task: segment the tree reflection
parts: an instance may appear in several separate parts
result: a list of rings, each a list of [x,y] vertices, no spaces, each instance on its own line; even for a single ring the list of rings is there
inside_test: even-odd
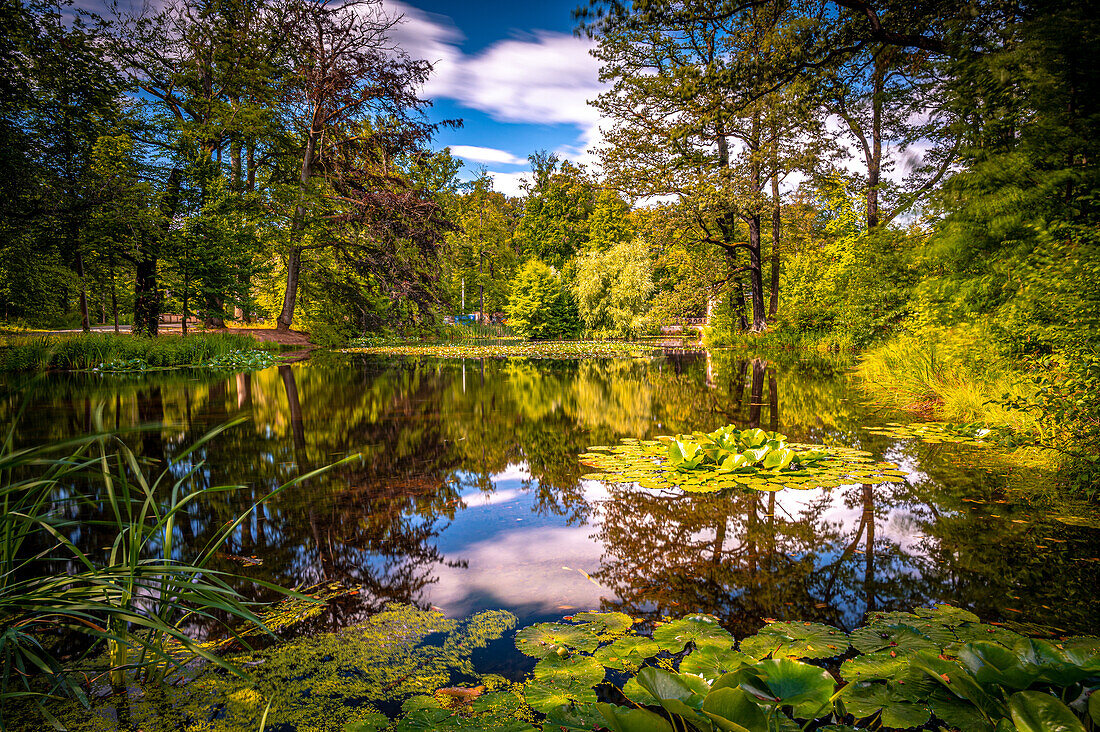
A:
[[[522,466],[520,487],[535,514],[560,526],[588,526],[602,549],[601,566],[586,568],[609,592],[605,605],[647,618],[701,611],[717,614],[735,633],[752,633],[766,617],[817,620],[851,627],[870,609],[907,609],[937,599],[971,607],[988,620],[1005,616],[1005,605],[1019,604],[1019,620],[1051,619],[1039,606],[1057,607],[1053,621],[1072,628],[1087,628],[1099,608],[1086,589],[1097,586],[1096,562],[1073,560],[1095,554],[1095,542],[1079,529],[1017,524],[1010,510],[971,501],[1003,499],[1004,480],[950,460],[960,450],[915,448],[861,430],[872,416],[850,394],[841,363],[826,358],[776,361],[727,351],[706,355],[681,353],[654,360],[537,361],[324,359],[225,378],[173,372],[132,380],[53,375],[27,391],[28,414],[17,434],[19,444],[57,440],[96,428],[97,414],[105,427],[158,426],[123,436],[148,463],[168,466],[211,427],[246,417],[173,468],[182,475],[201,460],[192,489],[241,483],[239,493],[213,492],[194,502],[179,529],[184,546],[198,546],[279,485],[352,454],[355,458],[271,499],[240,525],[225,553],[262,559],[262,566],[242,568],[226,557],[222,566],[288,587],[335,581],[364,587],[359,596],[344,598],[315,625],[333,628],[358,620],[394,600],[422,606],[444,568],[463,568],[463,557],[440,551],[440,539],[474,496],[494,494],[500,474]],[[774,493],[735,491],[704,495],[650,492],[631,485],[609,485],[606,498],[594,504],[576,456],[592,445],[728,425],[780,430],[796,441],[853,445],[915,468],[913,483]],[[74,538],[88,546],[108,546],[112,539],[89,528]],[[14,416],[18,403],[10,395],[0,400],[0,418]],[[94,519],[94,502],[80,509]]]

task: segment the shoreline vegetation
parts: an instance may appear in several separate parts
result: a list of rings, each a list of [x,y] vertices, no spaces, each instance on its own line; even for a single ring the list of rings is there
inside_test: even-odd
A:
[[[108,333],[89,333],[85,334],[60,334],[8,337],[6,345],[0,345],[0,372],[31,372],[49,370],[74,371],[142,371],[182,367],[248,370],[273,363],[275,354],[286,347],[279,344],[261,342],[249,335],[226,333],[203,333],[184,335],[163,335],[156,338]]]

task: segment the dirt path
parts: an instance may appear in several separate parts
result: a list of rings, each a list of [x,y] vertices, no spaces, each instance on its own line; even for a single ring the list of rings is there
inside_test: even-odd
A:
[[[211,332],[222,332],[249,335],[261,342],[269,342],[299,347],[303,349],[310,349],[316,347],[310,342],[308,334],[294,330],[283,332],[270,328],[228,328],[223,331],[207,331]]]

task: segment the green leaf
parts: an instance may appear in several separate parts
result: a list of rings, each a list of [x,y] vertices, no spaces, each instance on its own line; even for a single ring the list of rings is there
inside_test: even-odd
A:
[[[576,655],[562,656],[552,653],[538,662],[532,671],[532,678],[538,681],[550,684],[567,683],[571,682],[585,686],[593,687],[603,681],[606,673],[605,668],[596,660],[590,656]]]
[[[931,713],[926,705],[915,703],[899,696],[885,685],[879,684],[870,684],[866,685],[861,683],[851,690],[846,690],[843,698],[846,710],[859,718],[867,718],[881,711],[881,724],[886,727],[905,728],[920,726],[930,719]]]
[[[595,706],[604,718],[606,725],[611,732],[674,732],[672,725],[662,717],[652,712],[642,709],[627,709],[604,703],[600,703]]]
[[[898,652],[933,651],[938,654],[943,648],[945,643],[938,642],[911,625],[900,624],[875,624],[854,630],[849,636],[852,646],[864,653],[884,650],[894,650]],[[955,637],[945,630],[948,635],[948,642]]]
[[[583,705],[564,706],[548,711],[545,722],[555,732],[559,732],[559,727],[572,732],[590,732],[598,727],[603,725],[604,719],[597,709],[595,705],[585,704]]]
[[[767,729],[766,715],[763,708],[741,689],[733,688],[723,688],[712,691],[704,700],[702,710],[723,732],[754,732]]]
[[[841,677],[849,681],[891,680],[903,675],[908,671],[908,660],[904,654],[900,654],[895,651],[881,651],[875,653],[860,655],[844,661],[840,667]]]
[[[816,658],[828,658],[840,655],[849,648],[848,637],[840,630],[831,626],[815,623],[781,622],[767,625],[754,636],[742,640],[740,645],[741,651],[755,658],[763,658],[769,655],[776,657]]]
[[[599,643],[598,637],[585,627],[556,623],[540,623],[520,630],[516,635],[515,643],[518,650],[526,655],[541,658],[563,646],[569,649],[590,652],[596,649]]]
[[[816,666],[787,658],[764,660],[747,670],[758,674],[770,695],[780,705],[793,707],[796,718],[807,719],[830,713],[830,700],[835,690],[835,679],[826,671]],[[740,686],[751,693],[759,693],[754,684],[742,682]]]
[[[697,646],[712,645],[724,648],[732,648],[736,641],[718,622],[713,616],[699,614],[686,617],[658,627],[653,631],[653,640],[659,645],[660,649],[675,653],[681,651],[690,642],[694,642]]]
[[[709,692],[709,685],[698,677],[689,675],[673,674],[658,668],[646,667],[637,674],[634,679],[650,696],[658,701],[673,700],[684,702],[693,702],[695,698],[699,696],[699,700]]]
[[[559,707],[574,704],[594,703],[598,700],[595,693],[590,687],[574,682],[543,682],[531,680],[527,683],[524,689],[524,696],[527,704],[537,711],[548,712]]]
[[[1038,691],[1020,691],[1009,697],[1008,705],[1012,720],[1018,732],[1085,732],[1084,725],[1068,707],[1055,697]]]
[[[661,650],[658,644],[651,639],[641,636],[628,635],[617,639],[609,645],[599,648],[594,655],[595,660],[609,668],[624,670],[640,667],[646,659],[656,655]]]
[[[756,660],[745,654],[732,649],[726,649],[716,646],[706,645],[693,651],[681,661],[679,668],[680,673],[699,675],[711,682],[723,675],[744,665],[752,665]]]
[[[572,619],[574,623],[582,625],[588,629],[602,636],[621,634],[632,627],[634,623],[630,616],[620,612],[599,613],[595,612],[581,612],[575,614]]]
[[[1038,668],[1029,664],[1024,664],[1018,654],[998,644],[987,642],[973,642],[965,645],[959,650],[958,659],[973,675],[980,684],[994,684],[1020,690],[1028,688],[1035,680],[1039,672]]]
[[[391,722],[386,715],[378,713],[369,713],[356,720],[345,724],[343,728],[344,732],[376,732],[389,726]]]

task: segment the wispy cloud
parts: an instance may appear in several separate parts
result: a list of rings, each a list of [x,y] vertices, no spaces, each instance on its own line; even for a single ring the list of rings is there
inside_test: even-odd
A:
[[[514,165],[522,165],[527,163],[527,159],[516,156],[506,151],[492,148],[462,145],[455,145],[450,147],[452,154],[465,160],[486,163],[498,163]]]
[[[488,115],[498,122],[534,124],[569,124],[578,127],[577,144],[559,147],[555,152],[564,157],[587,163],[593,162],[587,150],[599,140],[600,113],[588,103],[607,88],[599,80],[599,62],[589,54],[595,42],[563,33],[538,31],[524,37],[501,40],[475,54],[465,54],[459,46],[465,37],[449,18],[427,13],[397,0],[386,0],[387,11],[403,15],[403,22],[391,32],[393,39],[413,57],[426,59],[434,65],[433,73],[422,93],[431,98],[447,98]],[[462,155],[453,147],[457,154],[480,162],[516,164],[514,159],[477,157],[473,154]],[[488,154],[493,149],[458,146]],[[507,155],[503,150],[491,152]]]

